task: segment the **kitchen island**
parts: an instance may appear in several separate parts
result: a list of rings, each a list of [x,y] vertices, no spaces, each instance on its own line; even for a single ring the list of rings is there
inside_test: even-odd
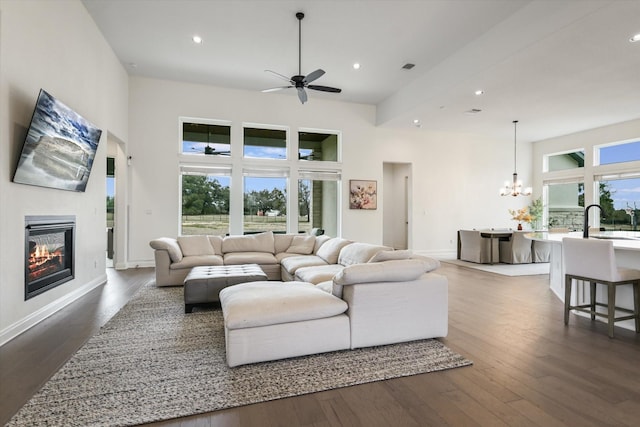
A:
[[[573,238],[583,238],[583,233],[581,231],[565,233],[539,232],[528,233],[525,237],[537,241],[550,243],[550,271],[549,276],[550,288],[560,300],[564,302],[564,277],[562,257],[562,239],[566,237]],[[621,267],[640,269],[640,232],[626,231],[600,231],[590,233],[589,238],[611,240],[614,246],[617,264]],[[589,283],[579,281],[574,287],[572,298],[572,305],[589,303]],[[631,286],[621,286],[617,292],[616,305],[620,307],[633,309],[633,291]],[[606,287],[597,286],[597,301],[607,302]],[[616,325],[631,330],[635,330],[634,320],[627,320],[615,323]]]

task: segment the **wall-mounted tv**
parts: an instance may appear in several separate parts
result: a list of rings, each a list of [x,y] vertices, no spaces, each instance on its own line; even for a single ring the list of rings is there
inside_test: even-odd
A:
[[[73,191],[85,191],[87,183],[98,146],[102,131],[64,104],[59,101],[44,90],[40,91],[12,182]]]

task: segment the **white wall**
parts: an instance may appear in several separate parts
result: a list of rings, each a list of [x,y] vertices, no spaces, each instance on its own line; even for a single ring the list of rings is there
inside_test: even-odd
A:
[[[15,1],[1,0],[0,5],[0,174],[0,243],[0,344],[19,333],[87,290],[105,281],[105,209],[106,135],[111,133],[123,141],[127,139],[128,116],[127,112],[128,82],[126,73],[79,0],[59,1]],[[10,182],[40,88],[44,89],[102,129],[103,133],[86,191],[81,193],[16,184]],[[75,279],[24,302],[24,215],[76,215],[76,242]]]
[[[383,243],[383,194],[379,194],[378,211],[348,210],[348,180],[353,179],[373,179],[382,188],[383,162],[412,163],[413,179],[412,210],[413,226],[413,249],[432,254],[456,252],[456,232],[459,228],[514,226],[506,209],[526,206],[532,198],[501,198],[498,194],[499,187],[513,172],[513,154],[510,141],[492,141],[481,137],[461,134],[440,134],[429,132],[428,128],[403,130],[381,128],[374,125],[374,106],[342,103],[311,97],[307,104],[301,105],[295,96],[259,93],[145,78],[131,77],[130,82],[130,115],[129,154],[133,157],[130,169],[130,265],[152,265],[153,253],[147,242],[161,236],[176,236],[179,228],[178,181],[179,117],[184,116],[232,121],[232,139],[242,137],[237,129],[245,122],[287,126],[294,133],[299,127],[342,131],[343,152],[342,211],[342,234],[345,238],[374,243]],[[519,148],[520,162],[518,170],[525,182],[530,180],[530,144]]]

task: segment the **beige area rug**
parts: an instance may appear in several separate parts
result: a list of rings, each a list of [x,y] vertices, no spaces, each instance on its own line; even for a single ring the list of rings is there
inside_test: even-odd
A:
[[[223,320],[220,308],[184,314],[183,288],[159,288],[147,284],[129,303],[77,352],[11,420],[8,426],[115,426],[132,425],[215,411],[222,409],[364,383],[466,366],[473,362],[452,351],[437,340],[424,340],[365,349],[349,350],[230,368],[226,366]]]
[[[480,264],[454,259],[440,259],[441,262],[458,265],[464,267],[498,274],[508,276],[517,276],[538,275],[549,274],[550,263],[511,264]]]

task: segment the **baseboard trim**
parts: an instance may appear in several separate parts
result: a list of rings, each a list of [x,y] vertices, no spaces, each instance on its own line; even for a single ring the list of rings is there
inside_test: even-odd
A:
[[[106,283],[107,278],[106,273],[88,283],[43,307],[17,322],[0,331],[0,347],[16,337],[50,316],[102,284]]]

